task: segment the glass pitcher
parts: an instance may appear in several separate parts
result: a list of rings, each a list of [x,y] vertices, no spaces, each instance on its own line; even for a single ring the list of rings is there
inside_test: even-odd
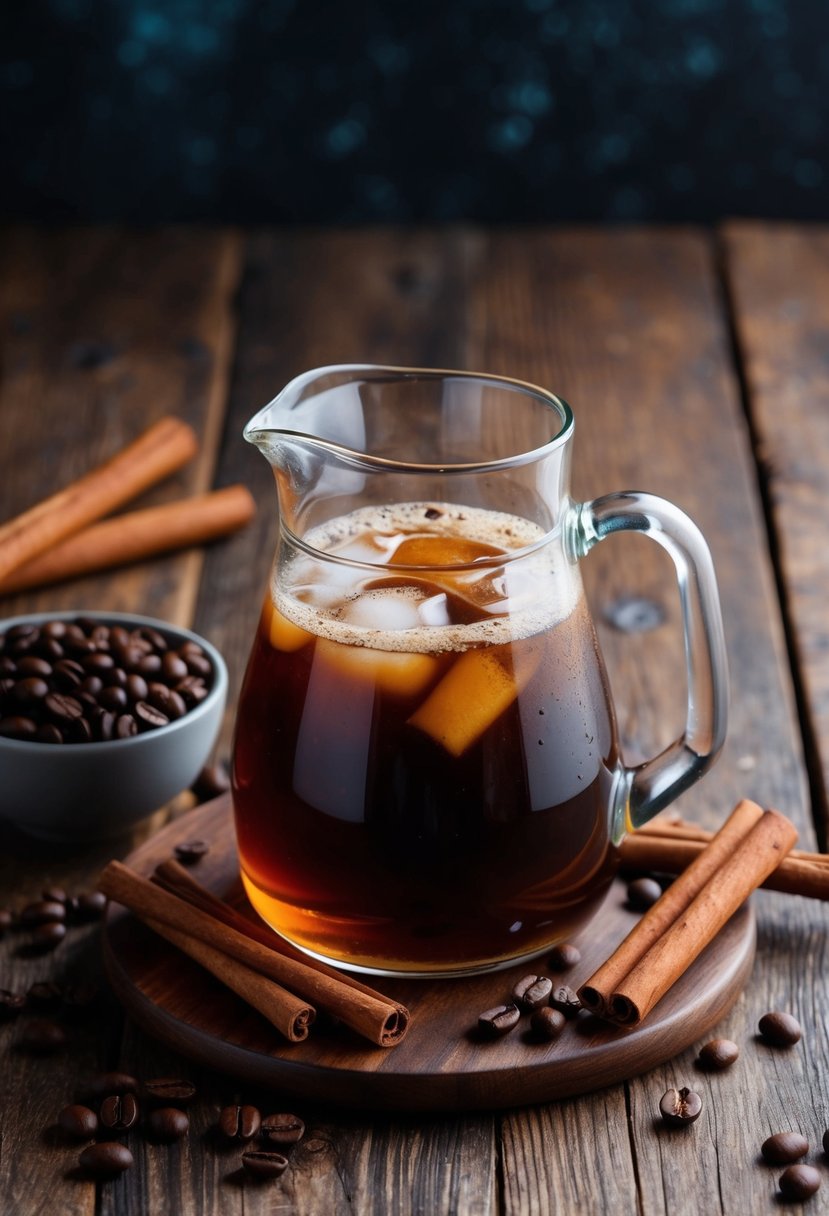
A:
[[[278,492],[280,531],[273,569],[238,705],[233,764],[234,815],[243,881],[255,909],[278,933],[317,958],[367,972],[429,976],[466,974],[501,967],[541,953],[581,929],[600,905],[616,870],[620,838],[659,811],[705,772],[724,743],[727,698],[726,656],[716,582],[708,547],[696,526],[670,502],[642,493],[616,493],[582,504],[568,493],[574,419],[566,402],[542,388],[491,375],[373,366],[336,366],[301,374],[249,422],[244,434],[272,464]],[[610,692],[577,563],[597,542],[625,528],[649,534],[669,551],[677,569],[684,627],[688,695],[685,733],[655,759],[629,768],[620,753]]]

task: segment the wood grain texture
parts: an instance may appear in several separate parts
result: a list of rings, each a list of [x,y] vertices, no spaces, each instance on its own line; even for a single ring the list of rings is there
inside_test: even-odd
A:
[[[823,534],[829,510],[829,270],[829,230],[826,226],[749,223],[727,225],[722,234],[725,265],[734,306],[735,330],[743,364],[760,474],[771,514],[792,644],[796,654],[802,689],[802,711],[807,721],[815,808],[824,841],[829,829],[829,617],[826,610],[829,566]]]

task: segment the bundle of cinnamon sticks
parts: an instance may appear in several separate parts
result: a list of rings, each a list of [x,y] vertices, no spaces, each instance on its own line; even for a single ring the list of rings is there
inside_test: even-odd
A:
[[[255,506],[247,489],[240,485],[104,520],[109,514],[184,465],[195,455],[198,445],[194,429],[176,417],[163,417],[109,460],[16,517],[0,525],[0,594],[21,591],[213,540],[237,530],[251,519]]]
[[[255,924],[203,887],[177,862],[170,860],[159,865],[151,882],[118,861],[110,862],[99,879],[99,889],[111,900],[126,907],[154,931],[189,956],[261,1014],[291,1043],[306,1039],[319,1007],[380,1048],[394,1046],[402,1040],[409,1026],[409,1012],[403,1005],[384,997],[362,983],[297,951],[262,925]]]
[[[825,868],[815,855],[791,854],[798,835],[793,823],[776,810],[764,810],[752,801],[742,800],[716,834],[704,834],[705,839],[673,840],[669,826],[641,829],[622,844],[623,861],[640,865],[647,856],[650,868],[670,872],[676,868],[680,875],[644,915],[614,953],[577,991],[583,1006],[620,1026],[633,1027],[641,1022],[756,888],[763,884],[792,891],[801,873],[812,882],[815,870]],[[677,867],[669,856],[680,844],[692,846],[693,857],[686,853]]]

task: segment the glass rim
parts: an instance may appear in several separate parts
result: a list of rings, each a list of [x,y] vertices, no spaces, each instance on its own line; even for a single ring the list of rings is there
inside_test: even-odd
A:
[[[451,369],[406,367],[392,365],[355,363],[327,365],[311,369],[296,376],[248,421],[243,430],[244,439],[256,446],[263,437],[280,436],[309,443],[336,454],[343,462],[392,471],[418,474],[453,473],[473,473],[518,467],[535,462],[564,446],[571,438],[575,425],[573,411],[564,398],[532,383],[500,375]],[[482,383],[516,391],[551,408],[559,416],[560,428],[546,443],[529,450],[498,458],[471,462],[426,463],[405,461],[371,454],[310,433],[281,426],[262,426],[256,424],[267,412],[318,379],[335,374],[350,374],[355,381],[360,373],[369,379],[380,380],[384,377],[402,381],[408,379],[455,380]]]

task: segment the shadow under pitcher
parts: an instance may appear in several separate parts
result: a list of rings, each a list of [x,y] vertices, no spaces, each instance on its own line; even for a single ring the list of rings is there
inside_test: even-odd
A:
[[[257,913],[284,937],[318,958],[368,972],[432,977],[488,971],[538,954],[580,930],[599,907],[616,870],[620,838],[663,808],[705,772],[722,746],[726,729],[727,673],[721,614],[710,552],[697,527],[670,502],[643,493],[616,493],[578,504],[568,494],[574,418],[567,403],[540,387],[490,375],[370,366],[337,366],[301,374],[249,422],[244,434],[272,464],[279,498],[278,547],[238,706],[233,763],[235,825],[244,884]],[[578,561],[600,540],[621,529],[642,531],[663,545],[675,563],[683,615],[688,693],[685,733],[661,754],[635,769],[624,765],[618,744],[611,695],[581,581]]]

